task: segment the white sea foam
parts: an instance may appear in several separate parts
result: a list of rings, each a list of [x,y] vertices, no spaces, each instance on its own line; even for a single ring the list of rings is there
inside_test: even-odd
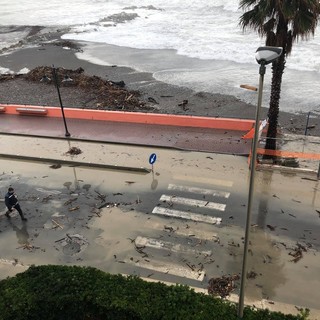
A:
[[[45,2],[41,0],[26,1],[0,0],[0,25],[33,25],[56,26],[72,26],[72,31],[63,38],[91,42],[80,58],[103,64],[114,64],[131,66],[143,71],[154,72],[156,78],[168,82],[188,86],[197,90],[227,93],[233,94],[246,101],[256,103],[255,93],[239,90],[239,84],[246,82],[255,85],[258,80],[258,67],[254,59],[254,54],[257,48],[265,43],[254,31],[243,32],[239,26],[239,18],[243,12],[238,7],[238,0],[216,0],[211,2],[187,0],[120,0],[53,0]],[[294,44],[292,55],[288,58],[284,76],[281,97],[281,108],[290,111],[306,111],[320,109],[319,79],[320,67],[320,27],[318,27],[314,38]],[[104,45],[109,44],[123,48],[127,47],[136,49],[135,53],[127,51],[112,55],[109,51],[103,51],[97,43]],[[0,44],[10,44],[25,35],[16,33],[9,35],[0,34]],[[264,99],[269,99],[267,84]],[[160,56],[171,61],[159,61]],[[141,57],[133,57],[139,52]],[[266,84],[269,80],[266,75]],[[164,54],[159,53],[163,49]]]

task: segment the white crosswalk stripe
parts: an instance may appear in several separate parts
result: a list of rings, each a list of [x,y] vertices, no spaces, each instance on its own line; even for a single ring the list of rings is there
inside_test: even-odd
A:
[[[219,191],[215,190],[202,188],[185,186],[182,185],[170,184],[169,183],[168,190],[172,190],[186,192],[198,194],[207,195],[211,195],[216,197],[229,198],[230,194],[230,192]]]
[[[227,205],[213,202],[191,199],[187,198],[179,197],[174,196],[162,195],[160,199],[160,201],[172,203],[177,204],[187,205],[189,206],[205,208],[213,209],[221,211],[224,211],[226,206]]]
[[[169,232],[167,236],[163,234],[157,239],[141,235],[136,237],[135,242],[136,248],[150,248],[154,250],[153,254],[161,253],[164,250],[170,251],[170,253],[162,256],[160,260],[153,259],[135,260],[131,258],[125,262],[147,271],[167,274],[173,276],[177,276],[199,281],[203,281],[205,276],[204,263],[197,263],[198,267],[196,267],[190,262],[196,256],[205,259],[213,254],[211,250],[206,250],[207,246],[203,247],[207,240],[216,242],[219,238],[218,234],[208,230],[214,227],[199,228],[192,224],[186,229],[180,227],[180,223],[174,220],[170,220],[175,227],[169,227],[160,222],[154,221],[148,223],[148,227],[165,230]],[[174,180],[178,180],[181,182],[176,184],[172,183],[168,184],[168,190],[167,194],[162,194],[159,200],[166,203],[167,208],[158,205],[153,208],[152,213],[156,215],[188,220],[190,221],[201,222],[212,225],[220,225],[222,218],[211,215],[212,212],[218,212],[223,213],[226,209],[227,204],[221,203],[230,197],[230,192],[217,190],[210,187],[212,185],[227,187],[232,187],[234,182],[225,180],[213,179],[204,177],[174,176]],[[171,252],[184,256],[183,263],[174,264],[167,257],[171,256]],[[203,188],[195,186],[188,186],[188,182],[210,185],[208,188]],[[193,208],[194,212],[179,210],[178,209],[188,207]],[[203,199],[213,199],[210,197],[217,197],[221,201],[215,202]],[[171,208],[173,205],[175,209]]]
[[[172,251],[173,252],[179,252],[190,253],[199,255],[199,254],[203,255],[210,256],[212,255],[212,251],[209,250],[205,251],[194,250],[194,249],[183,246],[179,244],[174,244],[170,242],[160,240],[151,238],[149,238],[138,236],[135,240],[136,247],[137,246],[141,246],[159,249],[163,249]]]
[[[188,267],[183,267],[179,265],[171,264],[167,264],[169,263],[164,264],[159,262],[151,261],[153,262],[135,261],[137,262],[130,260],[124,260],[124,262],[128,264],[132,264],[138,267],[153,271],[160,272],[166,274],[182,277],[195,280],[202,281],[203,281],[205,274],[206,273],[202,270],[198,270],[200,271],[193,270]]]
[[[152,213],[166,216],[180,218],[194,221],[199,222],[203,222],[211,224],[220,224],[222,219],[217,217],[205,216],[207,215],[193,213],[189,212],[171,209],[156,206],[153,210]]]
[[[203,183],[213,185],[228,187],[232,187],[233,185],[233,181],[217,179],[204,177],[190,176],[174,175],[173,178],[175,180],[190,181],[194,183]]]

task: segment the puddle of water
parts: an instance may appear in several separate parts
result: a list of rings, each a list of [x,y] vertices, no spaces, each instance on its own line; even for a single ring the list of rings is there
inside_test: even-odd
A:
[[[186,221],[147,215],[158,202],[160,196],[170,183],[179,183],[207,187],[211,187],[210,182],[197,183],[197,179],[202,177],[210,181],[229,180],[234,182],[233,187],[219,186],[212,187],[219,190],[232,191],[227,208],[238,208],[240,203],[246,205],[248,174],[246,161],[235,157],[198,153],[178,152],[159,150],[154,174],[145,175],[109,170],[93,170],[63,166],[58,169],[50,169],[49,165],[16,161],[0,161],[4,173],[1,177],[3,194],[9,184],[14,185],[21,200],[21,205],[29,219],[27,223],[28,242],[39,248],[32,251],[25,249],[16,249],[21,245],[15,231],[9,226],[6,219],[0,218],[1,237],[0,254],[11,259],[15,258],[27,264],[41,264],[46,263],[91,265],[113,273],[121,272],[146,276],[153,272],[140,269],[122,262],[126,259],[133,261],[149,259],[159,261],[164,264],[178,264],[188,269],[188,265],[199,267],[203,264],[207,275],[203,282],[196,284],[205,288],[209,278],[240,272],[243,252],[242,239],[244,232],[242,227],[229,226],[225,223],[231,214],[236,220],[228,220],[229,224],[243,223],[245,219],[245,206],[222,214],[223,222],[220,227]],[[253,231],[251,241],[253,254],[249,260],[249,268],[258,274],[257,278],[248,280],[248,295],[259,298],[266,297],[290,301],[305,302],[306,306],[315,307],[319,297],[315,289],[319,284],[316,277],[319,272],[319,255],[305,254],[303,259],[297,263],[289,262],[288,251],[273,246],[274,240],[291,242],[280,232],[267,236],[263,230]],[[260,171],[257,175],[257,196],[254,210],[259,215],[264,209],[259,210],[259,200],[267,190],[267,214],[259,220],[260,226],[268,224],[283,226],[294,217],[285,214],[287,219],[281,220],[279,214],[284,205],[287,209],[291,206],[317,228],[316,217],[310,212],[320,205],[317,195],[310,193],[311,186],[305,181],[292,177],[284,179],[280,174],[273,174],[269,183]],[[138,235],[166,241],[172,241],[199,251],[212,250],[212,256],[208,257],[198,256],[181,253],[160,252],[153,248],[143,250],[149,255],[145,257],[137,251],[132,242]],[[67,233],[80,233],[90,242],[84,251],[74,254],[79,249],[75,244],[64,249],[58,241],[65,238]],[[99,212],[100,217],[92,210],[108,202],[124,202],[133,203],[120,207],[105,207]],[[188,284],[195,284],[186,279],[157,274],[157,278]],[[128,164],[129,155],[124,153],[111,154]],[[144,166],[144,154],[132,157]],[[18,217],[12,219],[21,231],[22,225]],[[104,147],[105,157],[100,157],[105,161],[109,160],[108,151]],[[291,227],[298,232],[299,222]],[[165,230],[165,226],[173,228],[173,232]],[[52,219],[63,227],[55,226]],[[174,180],[175,175],[183,178]],[[275,197],[272,190],[278,190]],[[47,222],[48,229],[42,229]],[[298,293],[295,298],[293,291]],[[309,299],[310,294],[315,295]]]

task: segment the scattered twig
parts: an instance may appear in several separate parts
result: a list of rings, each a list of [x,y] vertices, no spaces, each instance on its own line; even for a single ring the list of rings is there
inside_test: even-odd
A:
[[[53,219],[51,221],[58,227],[62,229],[64,228],[57,222]]]

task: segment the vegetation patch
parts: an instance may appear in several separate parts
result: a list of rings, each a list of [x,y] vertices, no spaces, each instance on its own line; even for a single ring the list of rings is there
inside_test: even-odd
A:
[[[91,267],[46,265],[48,266],[32,266],[25,272],[4,280],[0,281],[0,319],[10,320],[31,319],[35,320],[66,319],[82,319],[89,320],[112,319],[126,320],[145,319],[155,320],[160,319],[213,319],[230,320],[237,319],[237,305],[209,295],[198,293],[186,286],[179,285],[169,286],[162,283],[154,283],[146,282],[135,276],[112,275]],[[245,307],[243,319],[276,320],[291,320],[306,319],[303,315],[290,315]]]

